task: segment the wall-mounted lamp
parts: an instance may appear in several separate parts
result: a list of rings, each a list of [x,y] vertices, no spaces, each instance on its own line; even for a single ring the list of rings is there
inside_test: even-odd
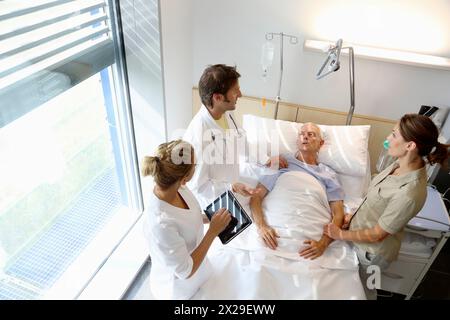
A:
[[[327,48],[323,47],[328,54],[326,59],[320,68],[316,75],[316,79],[320,79],[326,76],[331,73],[339,70],[340,66],[340,55],[342,50],[348,49],[349,53],[349,66],[350,88],[350,108],[348,114],[347,113],[346,125],[350,125],[352,118],[355,106],[355,95],[354,72],[354,54],[353,47],[349,46],[347,47],[343,47],[343,40],[339,39],[334,45],[330,45],[329,44]],[[305,48],[307,43],[310,39],[305,42]]]
[[[354,55],[357,57],[380,61],[404,64],[409,65],[439,69],[450,70],[450,58],[414,53],[403,51],[389,49],[385,49],[351,44],[354,50]],[[304,48],[311,51],[316,51],[320,52],[327,51],[328,49],[333,43],[328,41],[306,40],[304,44]],[[349,46],[350,44],[345,44],[344,42],[344,46]]]

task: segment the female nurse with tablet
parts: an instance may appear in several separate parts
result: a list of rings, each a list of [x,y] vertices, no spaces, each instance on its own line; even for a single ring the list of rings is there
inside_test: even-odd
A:
[[[208,231],[204,235],[203,224],[209,221],[202,212],[199,204],[191,192],[185,185],[193,176],[195,169],[193,147],[188,143],[181,140],[177,140],[159,145],[155,156],[148,156],[144,158],[142,166],[142,176],[153,176],[155,185],[144,213],[144,232],[148,242],[151,259],[150,284],[153,296],[158,299],[188,299],[192,297],[203,283],[207,280],[211,272],[211,267],[207,259],[206,255],[215,237],[225,229],[231,220],[230,213],[224,208],[218,209],[212,217]]]

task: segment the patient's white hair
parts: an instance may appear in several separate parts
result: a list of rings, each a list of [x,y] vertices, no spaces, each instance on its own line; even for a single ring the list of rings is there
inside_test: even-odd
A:
[[[320,139],[323,140],[324,140],[324,136],[322,132],[322,131],[318,125],[312,122],[306,122],[308,123],[304,123],[298,126],[298,132],[300,133],[302,127],[307,126],[305,125],[310,125],[316,128],[319,134]]]

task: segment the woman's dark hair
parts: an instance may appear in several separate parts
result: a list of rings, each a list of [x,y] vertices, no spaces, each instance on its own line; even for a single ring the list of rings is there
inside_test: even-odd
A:
[[[194,162],[194,151],[192,145],[182,140],[177,140],[159,145],[158,149],[155,156],[145,156],[143,160],[141,172],[142,176],[153,176],[156,184],[163,189],[167,189],[175,183],[189,174],[193,170]]]
[[[399,130],[401,135],[407,142],[412,141],[417,145],[419,156],[427,158],[428,162],[432,165],[438,163],[445,166],[447,158],[449,157],[448,149],[450,145],[442,144],[438,142],[439,130],[431,119],[427,116],[416,114],[406,114],[400,119],[399,126]]]
[[[240,75],[236,70],[236,67],[227,66],[223,64],[209,65],[204,71],[199,81],[199,94],[202,102],[205,106],[210,107],[212,106],[212,98],[214,93],[217,93],[225,95],[228,91],[236,82]]]

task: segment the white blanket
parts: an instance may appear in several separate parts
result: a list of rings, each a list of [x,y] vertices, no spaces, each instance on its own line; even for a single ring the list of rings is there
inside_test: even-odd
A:
[[[248,229],[225,246],[216,240],[208,255],[214,269],[214,274],[200,289],[193,298],[198,299],[365,299],[364,291],[359,278],[356,254],[346,242],[334,241],[327,249],[322,256],[315,260],[303,259],[298,253],[306,239],[320,240],[322,234],[323,226],[331,220],[329,205],[322,185],[310,175],[300,172],[288,172],[279,177],[275,187],[264,200],[263,208],[268,224],[275,228],[280,236],[278,240],[279,244],[275,251],[264,246],[256,231],[256,227],[253,223]],[[246,205],[246,209],[250,214],[250,209]]]

